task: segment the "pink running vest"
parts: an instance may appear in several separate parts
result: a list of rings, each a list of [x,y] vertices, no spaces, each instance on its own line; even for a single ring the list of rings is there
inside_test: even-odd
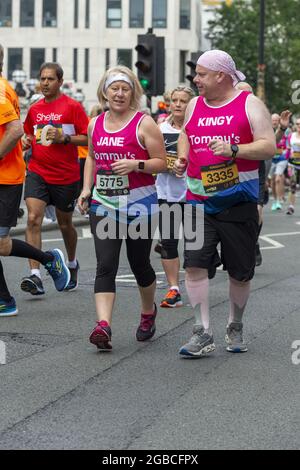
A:
[[[258,194],[258,175],[259,161],[248,160],[236,158],[236,162],[239,174],[239,183],[227,189],[210,194],[206,193],[202,183],[201,167],[230,161],[230,157],[214,156],[207,144],[213,139],[219,138],[230,144],[244,144],[253,142],[253,135],[246,108],[249,92],[242,91],[228,103],[219,107],[213,107],[207,104],[203,97],[198,97],[192,114],[185,127],[190,145],[189,162],[187,172],[187,201],[192,203],[203,202],[206,213],[217,213],[240,202],[257,202]]]
[[[138,111],[127,124],[122,129],[112,132],[107,131],[105,127],[105,119],[108,113],[102,113],[95,122],[94,128],[92,132],[92,140],[95,162],[95,186],[98,171],[111,171],[111,164],[121,159],[148,160],[149,155],[146,149],[140,143],[138,137],[138,128],[145,115]],[[153,210],[152,205],[157,205],[157,199],[154,176],[136,172],[132,172],[128,175],[129,183],[129,194],[120,196],[115,195],[109,196],[100,194],[96,187],[93,192],[92,205],[102,205],[111,209],[126,212],[131,205],[137,204],[142,208],[141,215],[150,215]]]

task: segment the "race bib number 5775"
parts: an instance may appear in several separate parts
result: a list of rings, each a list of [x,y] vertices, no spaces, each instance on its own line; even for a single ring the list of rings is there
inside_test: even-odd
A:
[[[98,193],[104,196],[112,197],[113,196],[122,196],[130,194],[129,184],[129,180],[128,175],[122,176],[114,174],[112,170],[99,170],[97,173],[96,184],[96,188]]]

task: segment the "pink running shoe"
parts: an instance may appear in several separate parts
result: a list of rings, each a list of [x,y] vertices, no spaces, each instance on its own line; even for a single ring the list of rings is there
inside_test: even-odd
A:
[[[97,322],[97,324],[90,336],[89,341],[96,346],[99,350],[103,350],[108,351],[112,350],[111,338],[112,334],[111,329],[106,321],[99,321],[101,322]]]

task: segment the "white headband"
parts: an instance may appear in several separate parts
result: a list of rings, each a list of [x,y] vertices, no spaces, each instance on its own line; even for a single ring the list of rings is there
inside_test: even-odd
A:
[[[106,91],[111,84],[118,81],[123,81],[127,83],[132,87],[130,88],[134,88],[133,82],[131,81],[127,75],[120,73],[116,75],[110,75],[107,79],[104,86],[104,91]]]

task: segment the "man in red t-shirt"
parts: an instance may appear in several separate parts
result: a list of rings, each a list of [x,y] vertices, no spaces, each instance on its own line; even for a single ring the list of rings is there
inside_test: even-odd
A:
[[[71,280],[65,290],[71,291],[77,288],[79,264],[76,258],[77,233],[72,222],[72,217],[79,191],[80,171],[77,146],[87,145],[87,135],[88,119],[81,104],[60,92],[63,81],[63,70],[58,63],[46,63],[41,66],[40,73],[40,86],[44,98],[30,107],[24,125],[26,136],[24,140],[26,148],[32,147],[32,155],[29,162],[25,186],[25,197],[28,213],[26,240],[37,248],[41,248],[41,227],[46,206],[50,204],[55,206],[57,219],[64,241],[68,257],[68,265],[71,275]],[[41,295],[45,292],[43,287],[38,262],[29,259],[31,274],[22,280],[21,289],[34,295]]]
[[[43,252],[30,245],[22,240],[10,238],[10,229],[16,225],[19,206],[21,200],[25,173],[25,164],[23,158],[21,140],[23,133],[23,127],[21,122],[18,98],[6,79],[2,77],[2,71],[4,55],[4,49],[0,43],[0,256],[7,257],[14,256],[20,258],[31,258],[36,260],[44,266],[53,279],[57,290],[62,291],[70,282],[70,273],[64,261],[63,253],[57,249]],[[0,317],[8,317],[17,315],[18,311],[15,299],[11,295],[5,279],[2,263],[0,260]]]

